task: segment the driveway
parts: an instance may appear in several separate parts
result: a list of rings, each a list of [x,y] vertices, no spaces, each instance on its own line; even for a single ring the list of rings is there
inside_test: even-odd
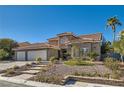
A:
[[[27,64],[25,63],[30,63],[34,61],[0,61],[0,70],[4,70],[8,68],[10,68],[16,65],[17,66],[21,66]]]

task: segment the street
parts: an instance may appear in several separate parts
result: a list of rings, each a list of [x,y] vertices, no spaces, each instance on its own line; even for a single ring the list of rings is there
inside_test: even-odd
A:
[[[31,87],[29,86],[23,85],[21,84],[17,84],[5,81],[0,80],[0,87]]]

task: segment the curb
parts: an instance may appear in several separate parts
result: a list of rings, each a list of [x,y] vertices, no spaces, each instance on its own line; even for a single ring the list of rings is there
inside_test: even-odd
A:
[[[38,82],[32,81],[30,80],[18,79],[10,77],[4,77],[0,76],[0,80],[1,80],[13,83],[26,85],[32,87],[61,87],[59,86],[63,87],[61,85],[51,84]]]
[[[114,86],[118,87],[116,86],[124,86],[124,81],[123,80],[111,79],[107,79],[96,77],[90,77],[80,76],[68,75],[64,77],[64,79],[65,81],[63,82],[67,82],[67,80],[72,79],[83,82],[91,83],[102,84],[107,85]],[[97,82],[96,83],[96,81],[97,81]]]

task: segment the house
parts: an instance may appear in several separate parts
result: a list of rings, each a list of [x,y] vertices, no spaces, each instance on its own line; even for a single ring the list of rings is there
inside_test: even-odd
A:
[[[15,52],[15,60],[34,60],[38,57],[41,57],[43,61],[44,60],[49,60],[50,58],[51,57],[56,56],[54,57],[66,59],[68,57],[66,56],[75,57],[86,56],[88,52],[94,51],[99,55],[98,58],[99,59],[100,59],[101,53],[101,46],[104,38],[103,37],[101,33],[89,34],[85,35],[81,35],[77,36],[71,32],[65,32],[63,33],[57,34],[56,37],[50,38],[49,37],[48,42],[44,43],[35,43],[31,44],[27,42],[26,42],[19,44],[19,47],[13,49]]]

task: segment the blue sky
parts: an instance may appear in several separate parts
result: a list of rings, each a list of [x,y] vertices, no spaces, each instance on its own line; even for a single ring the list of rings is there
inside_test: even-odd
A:
[[[112,40],[112,32],[110,28],[106,30],[105,31],[106,19],[112,16],[118,16],[118,17],[123,24],[122,26],[117,28],[117,32],[118,32],[123,29],[124,29],[124,6],[0,6],[0,38],[11,38],[19,42],[28,41],[33,43],[34,42],[46,42],[48,38],[54,37],[57,34],[63,32],[72,32],[76,34],[76,35],[83,34],[95,33],[99,32],[103,33],[104,37],[108,40]]]

